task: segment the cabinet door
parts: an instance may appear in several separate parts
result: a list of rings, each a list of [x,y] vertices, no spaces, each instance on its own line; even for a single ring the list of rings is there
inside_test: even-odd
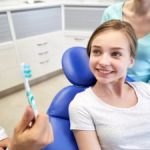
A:
[[[17,61],[16,52],[13,44],[12,43],[10,44],[4,44],[0,46],[0,92],[4,90],[8,89],[19,84],[23,82],[20,71],[20,68]]]
[[[11,41],[12,40],[11,35],[11,34],[8,22],[7,15],[6,13],[0,12],[0,43],[7,42],[7,41]]]
[[[77,7],[79,6],[74,7],[76,6],[66,6],[65,9],[65,29],[68,30],[91,30],[93,31],[96,27],[100,25],[101,21],[101,19],[103,12],[105,8],[106,7],[96,7],[92,6],[94,7],[83,6]]]
[[[23,80],[19,64],[17,67],[14,67],[4,71],[0,72],[0,84],[1,82],[0,87],[0,92],[7,90],[11,88],[13,88],[18,85],[23,83]]]
[[[67,49],[71,47],[77,46],[86,47],[89,39],[89,37],[87,36],[73,35],[69,34],[71,35],[66,35],[64,38],[64,49]]]
[[[17,66],[17,60],[15,48],[13,44],[11,43],[9,44],[1,44],[0,49],[0,71],[8,70],[9,69]]]
[[[33,9],[29,10],[25,10],[13,11],[12,14],[14,25],[15,30],[17,39],[21,39],[23,38],[37,35],[47,33],[58,30],[61,30],[61,7],[59,6],[55,7],[53,7],[47,8],[49,7],[43,8]]]
[[[51,71],[55,71],[60,69],[62,68],[61,63],[62,56],[64,51],[63,50],[64,40],[64,36],[62,32],[58,32],[54,33],[51,33],[48,39],[49,41],[49,46],[50,50],[49,48],[50,60],[50,65]]]

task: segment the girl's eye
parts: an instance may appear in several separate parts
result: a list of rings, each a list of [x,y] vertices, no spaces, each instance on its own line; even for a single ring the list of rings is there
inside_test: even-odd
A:
[[[93,55],[100,55],[101,53],[101,51],[97,49],[93,49],[92,51]]]
[[[111,55],[114,57],[119,57],[123,55],[119,52],[113,52]]]

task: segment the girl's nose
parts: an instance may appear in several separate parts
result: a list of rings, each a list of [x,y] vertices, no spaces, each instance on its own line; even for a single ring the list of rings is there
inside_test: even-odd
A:
[[[107,54],[103,54],[99,59],[99,64],[103,66],[106,66],[110,64],[110,58]]]

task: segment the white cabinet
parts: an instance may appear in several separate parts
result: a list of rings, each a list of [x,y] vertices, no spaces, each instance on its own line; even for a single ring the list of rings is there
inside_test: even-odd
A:
[[[22,81],[20,73],[20,70],[18,64],[16,55],[16,51],[13,43],[11,42],[7,43],[4,43],[0,45],[0,91],[4,91],[5,90],[13,87],[21,83]]]
[[[0,71],[6,70],[10,68],[15,67],[17,65],[17,61],[15,49],[13,43],[9,43],[11,44],[4,44],[0,46]]]
[[[45,75],[53,72],[61,68],[61,60],[63,45],[63,35],[61,31],[62,29],[62,22],[61,5],[41,8],[37,8],[22,10],[16,10],[10,11],[12,22],[11,27],[13,30],[10,31],[10,25],[9,25],[7,13],[5,12],[0,13],[0,59],[0,93],[6,90],[16,86],[23,83],[20,66],[20,62],[30,63],[33,74],[33,77],[30,79],[35,79],[41,77]],[[11,35],[13,35],[13,41]],[[14,31],[14,33],[10,33]]]
[[[20,57],[20,62],[22,62],[29,63],[31,66],[31,70],[32,68],[33,75],[32,79],[51,73],[57,70],[61,69],[61,60],[63,44],[63,36],[62,32],[52,32],[54,33],[50,33],[37,36],[33,37],[25,38],[26,39],[17,40],[17,47]]]
[[[0,92],[13,87],[21,83],[22,81],[20,75],[20,71],[18,67],[17,57],[16,52],[15,45],[12,40],[11,34],[9,26],[8,19],[6,12],[0,12]]]
[[[28,10],[14,11],[12,13],[12,17],[13,19],[16,36],[17,49],[20,57],[19,56],[19,61],[22,62],[29,63],[33,72],[33,76],[32,79],[34,79],[61,69],[60,60],[60,56],[63,46],[61,43],[61,24],[62,20],[61,15],[61,9],[60,5],[55,7],[50,7],[35,9]]]

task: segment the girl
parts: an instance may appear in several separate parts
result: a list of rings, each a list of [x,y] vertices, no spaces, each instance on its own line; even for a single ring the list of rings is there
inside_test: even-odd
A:
[[[102,24],[102,25],[98,27],[92,35],[88,43],[87,52],[89,56],[89,65],[92,72],[96,79],[96,84],[92,87],[87,88],[84,92],[77,94],[74,99],[70,104],[69,109],[71,128],[75,136],[78,146],[80,150],[138,150],[136,149],[143,150],[150,149],[150,141],[149,143],[150,135],[150,85],[143,82],[129,82],[125,81],[127,70],[133,66],[136,50],[136,36],[134,31],[130,24],[126,22],[117,20],[112,20]]]

